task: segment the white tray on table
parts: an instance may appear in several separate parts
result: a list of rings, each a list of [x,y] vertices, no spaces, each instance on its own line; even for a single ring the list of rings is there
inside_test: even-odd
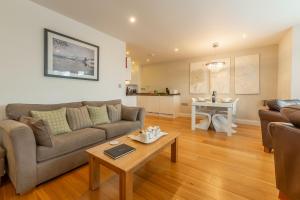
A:
[[[145,144],[149,144],[154,142],[160,138],[168,134],[169,133],[163,132],[161,132],[157,134],[157,137],[153,137],[152,139],[148,140],[143,140],[141,136],[139,135],[141,134],[137,135],[129,135],[128,137],[132,139],[140,142]]]

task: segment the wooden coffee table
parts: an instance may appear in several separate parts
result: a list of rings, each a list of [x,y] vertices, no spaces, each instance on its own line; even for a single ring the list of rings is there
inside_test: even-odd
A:
[[[126,135],[121,137],[122,138],[117,139],[120,143],[124,143],[137,149],[135,151],[129,154],[116,160],[114,160],[104,154],[104,150],[114,147],[107,142],[87,150],[87,152],[89,155],[89,179],[90,177],[89,184],[90,190],[95,190],[99,188],[100,182],[100,164],[116,172],[119,176],[119,195],[121,200],[127,200],[132,199],[133,191],[133,173],[138,169],[144,164],[162,151],[167,146],[171,145],[171,161],[176,163],[178,154],[178,141],[179,133],[168,133],[168,135],[164,136],[155,142],[151,144],[143,144],[138,142],[131,139]]]

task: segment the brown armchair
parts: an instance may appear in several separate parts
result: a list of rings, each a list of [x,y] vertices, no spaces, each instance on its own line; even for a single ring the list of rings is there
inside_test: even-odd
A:
[[[296,200],[300,200],[300,106],[294,106],[292,107],[283,108],[281,112],[288,118],[291,123],[281,123],[277,122],[270,123],[269,127],[269,131],[272,139],[272,143],[274,150],[275,173],[276,177],[276,185],[280,192],[280,197],[286,197],[280,199]]]
[[[280,113],[280,109],[287,106],[292,105],[300,104],[300,100],[296,99],[292,100],[280,100],[274,99],[276,100],[271,100],[267,101],[267,104],[268,108],[259,110],[259,115],[261,123],[262,142],[264,147],[264,151],[269,153],[272,151],[273,147],[272,143],[272,139],[268,131],[268,125],[272,122],[288,122],[288,120]]]
[[[4,177],[5,167],[4,169],[5,165],[5,151],[0,145],[0,186],[1,184],[1,179],[3,175]]]

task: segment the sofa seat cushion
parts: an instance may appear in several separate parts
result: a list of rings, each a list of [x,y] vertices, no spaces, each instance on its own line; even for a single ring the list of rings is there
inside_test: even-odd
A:
[[[58,136],[53,137],[53,147],[38,146],[37,149],[37,161],[40,162],[48,160],[55,157],[61,156],[63,155],[74,151],[94,144],[103,141],[105,141],[106,137],[105,131],[104,131],[100,129],[89,128],[85,128],[87,129],[82,129],[74,131],[69,133],[57,135]]]
[[[126,121],[122,120],[117,122],[106,124],[96,125],[94,128],[105,130],[107,138],[107,139],[123,135],[139,129],[141,125],[139,121]]]

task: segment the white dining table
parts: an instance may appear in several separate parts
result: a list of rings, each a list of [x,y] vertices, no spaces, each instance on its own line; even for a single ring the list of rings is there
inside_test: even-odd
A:
[[[198,102],[192,102],[191,125],[192,130],[195,130],[197,126],[196,125],[196,108],[199,107],[207,107],[222,108],[226,108],[227,110],[227,131],[227,136],[232,136],[232,116],[233,106],[233,102],[216,102],[214,103],[210,101],[206,101],[202,102],[200,101],[196,101]]]

